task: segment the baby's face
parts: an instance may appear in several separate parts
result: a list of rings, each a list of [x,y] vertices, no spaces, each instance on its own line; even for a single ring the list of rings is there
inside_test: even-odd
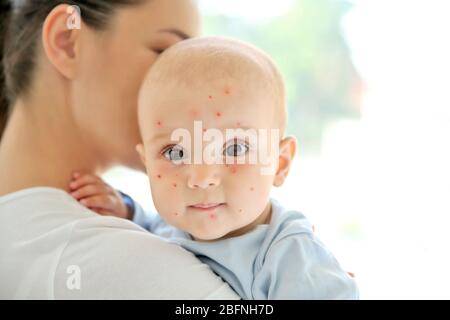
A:
[[[257,224],[267,223],[271,212],[269,195],[278,167],[278,146],[280,142],[279,131],[274,120],[276,108],[270,105],[265,93],[246,84],[234,83],[230,80],[205,85],[202,89],[185,86],[158,85],[154,95],[150,98],[144,94],[140,101],[141,130],[144,147],[137,147],[147,168],[155,207],[166,222],[189,233],[197,240],[211,240],[243,234]],[[256,140],[241,132],[226,136],[226,129],[251,129],[258,134],[260,128],[268,133],[267,137],[256,136]],[[191,141],[183,139],[172,140],[172,135],[176,129],[184,129],[183,133],[190,135]],[[213,133],[212,129],[217,129],[216,134],[221,133],[224,140],[214,139],[206,141],[206,135]],[[277,147],[270,147],[272,138]],[[264,159],[259,156],[262,148]],[[208,148],[217,152],[207,152]],[[201,141],[197,145],[194,140]]]

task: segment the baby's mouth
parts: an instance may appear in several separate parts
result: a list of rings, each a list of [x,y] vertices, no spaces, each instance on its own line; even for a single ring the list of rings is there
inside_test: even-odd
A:
[[[199,204],[190,205],[189,208],[200,211],[212,211],[217,209],[225,205],[225,203],[197,203]]]

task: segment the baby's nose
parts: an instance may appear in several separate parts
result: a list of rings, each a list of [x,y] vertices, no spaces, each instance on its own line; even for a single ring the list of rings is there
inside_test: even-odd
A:
[[[188,187],[194,189],[205,189],[215,187],[220,184],[220,177],[210,165],[205,165],[198,168],[194,168],[191,173],[188,179]]]

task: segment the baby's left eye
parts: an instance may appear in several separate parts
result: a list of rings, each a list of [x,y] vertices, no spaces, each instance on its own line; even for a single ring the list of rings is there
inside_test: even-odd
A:
[[[246,144],[242,143],[233,143],[225,148],[224,152],[224,156],[237,157],[245,154],[249,149],[249,148]]]

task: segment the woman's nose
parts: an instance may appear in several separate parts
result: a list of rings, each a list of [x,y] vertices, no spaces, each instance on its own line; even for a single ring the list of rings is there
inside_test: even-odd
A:
[[[215,169],[214,170],[212,165],[205,165],[197,166],[199,165],[194,165],[188,179],[188,187],[194,189],[205,189],[215,187],[220,184],[220,178]]]

